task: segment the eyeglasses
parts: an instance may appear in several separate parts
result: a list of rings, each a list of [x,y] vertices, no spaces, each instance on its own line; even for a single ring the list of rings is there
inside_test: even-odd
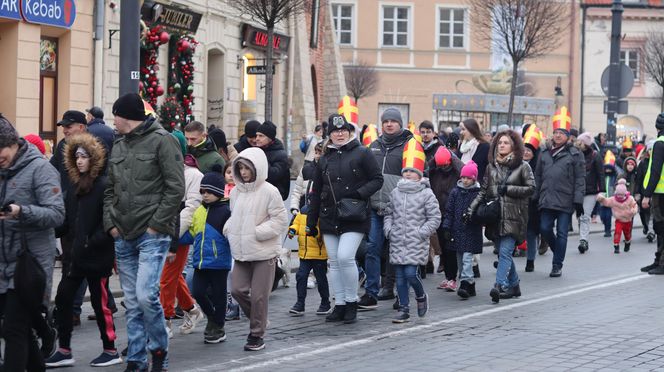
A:
[[[332,121],[332,125],[336,128],[340,128],[344,127],[345,123],[345,121],[343,117],[341,116],[335,116]]]

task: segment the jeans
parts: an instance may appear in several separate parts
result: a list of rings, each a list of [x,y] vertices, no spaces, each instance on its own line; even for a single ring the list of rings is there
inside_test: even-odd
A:
[[[605,229],[605,233],[609,234],[611,233],[612,223],[612,213],[611,208],[602,206],[600,206],[599,212],[600,218],[603,224]]]
[[[321,299],[321,304],[330,304],[329,295],[329,287],[326,274],[327,272],[327,260],[305,259],[301,259],[296,276],[297,302],[303,304],[304,306],[307,293],[307,284],[309,273],[313,270],[317,282],[317,286]]]
[[[194,297],[200,306],[204,314],[216,324],[223,328],[225,323],[225,317],[227,301],[227,289],[226,287],[229,270],[223,269],[195,269],[193,277],[193,287],[192,291]],[[212,290],[208,294],[208,289]]]
[[[409,312],[409,287],[413,288],[416,294],[416,298],[420,298],[424,297],[425,293],[421,279],[418,270],[418,265],[394,265],[396,273],[396,285],[399,298],[400,311],[405,312]]]
[[[159,293],[160,278],[171,239],[169,235],[158,233],[153,235],[146,232],[137,239],[131,240],[117,239],[115,242],[116,260],[122,288],[125,298],[127,327],[128,349],[127,360],[141,364],[141,368],[147,368],[147,349],[154,351],[160,350],[168,351],[168,337],[163,310],[160,302]],[[167,367],[168,359],[163,366]]]
[[[592,211],[595,205],[597,194],[592,194],[590,195],[585,195],[583,201],[583,207],[584,213],[579,218],[579,223],[580,239],[583,240],[588,241],[588,236],[590,232],[590,227],[591,217]]]
[[[459,269],[460,274],[459,281],[465,281],[471,284],[474,283],[473,262],[473,254],[469,252],[456,252],[457,265]]]
[[[367,250],[365,258],[365,271],[367,279],[365,285],[366,292],[376,299],[380,288],[381,261],[381,257],[385,240],[383,229],[384,216],[379,216],[373,209],[370,216],[371,222],[371,227],[367,239],[366,246]]]
[[[527,260],[534,261],[536,257],[538,251],[539,237],[539,229],[531,228],[530,225],[527,231]]]
[[[510,236],[500,236],[496,242],[496,245],[499,250],[498,265],[496,275],[496,284],[500,285],[502,289],[506,289],[514,287],[519,284],[519,279],[513,259],[512,255],[515,245],[515,239]]]
[[[541,230],[542,238],[546,240],[553,252],[553,259],[552,263],[554,267],[562,268],[566,250],[569,226],[571,222],[572,213],[565,212],[548,209],[541,209]],[[556,223],[556,234],[553,230],[554,223]]]
[[[348,232],[340,235],[324,234],[323,237],[327,250],[330,266],[330,278],[335,294],[335,305],[344,305],[349,302],[357,302],[358,283],[359,275],[355,259],[355,254],[364,234],[357,232]],[[377,277],[381,277],[379,271]],[[370,272],[367,271],[367,277]],[[376,295],[378,290],[376,286]]]

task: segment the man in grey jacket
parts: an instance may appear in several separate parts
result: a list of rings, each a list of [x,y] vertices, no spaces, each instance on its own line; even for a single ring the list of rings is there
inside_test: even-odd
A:
[[[569,131],[563,127],[554,129],[551,149],[542,152],[538,160],[535,177],[536,183],[536,195],[534,199],[539,201],[541,234],[553,251],[552,270],[549,277],[561,277],[562,269],[566,251],[568,233],[573,211],[583,214],[583,200],[585,193],[585,163],[583,154],[575,147],[568,143]],[[556,223],[556,233],[552,230]]]
[[[174,231],[174,216],[178,215],[180,203],[184,195],[185,184],[182,153],[176,139],[168,133],[154,117],[147,115],[143,100],[134,92],[121,97],[114,103],[113,113],[117,130],[123,136],[115,141],[109,160],[107,186],[104,199],[104,227],[115,240],[116,259],[127,310],[128,362],[127,370],[142,370],[148,367],[146,348],[151,350],[153,370],[167,369],[168,336],[163,311],[159,299],[159,284],[165,259]]]
[[[36,147],[21,139],[12,124],[0,114],[0,204],[3,208],[0,212],[0,245],[2,252],[0,256],[0,316],[4,316],[3,329],[3,336],[5,343],[4,371],[40,370],[44,368],[44,362],[32,329],[36,329],[41,335],[43,345],[55,341],[52,333],[48,343],[44,338],[46,324],[40,314],[41,307],[49,302],[56,247],[54,228],[61,225],[64,221],[65,211],[58,173]],[[17,291],[15,284],[15,272],[23,235],[30,253],[45,272],[46,280],[42,306],[28,303],[22,297],[31,294]]]

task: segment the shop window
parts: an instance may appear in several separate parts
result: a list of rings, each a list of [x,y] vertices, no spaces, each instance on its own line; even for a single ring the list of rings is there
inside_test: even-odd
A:
[[[42,138],[55,141],[56,137],[57,107],[57,78],[58,56],[58,40],[54,38],[42,37],[40,44],[40,94],[39,133]]]
[[[255,59],[253,55],[247,52],[242,58],[244,67],[242,72],[243,78],[243,84],[242,88],[243,96],[243,101],[256,100],[256,75],[251,75],[246,73],[246,67],[250,66],[254,66],[256,63]]]

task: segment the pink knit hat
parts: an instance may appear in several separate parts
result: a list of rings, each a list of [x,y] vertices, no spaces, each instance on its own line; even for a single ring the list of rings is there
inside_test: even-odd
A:
[[[477,179],[478,173],[478,169],[477,165],[474,161],[470,160],[462,169],[460,175],[460,177],[464,177],[471,178],[475,180]]]
[[[617,183],[615,187],[615,191],[614,194],[623,196],[626,195],[627,191],[626,187],[626,183],[625,179],[620,179]]]

